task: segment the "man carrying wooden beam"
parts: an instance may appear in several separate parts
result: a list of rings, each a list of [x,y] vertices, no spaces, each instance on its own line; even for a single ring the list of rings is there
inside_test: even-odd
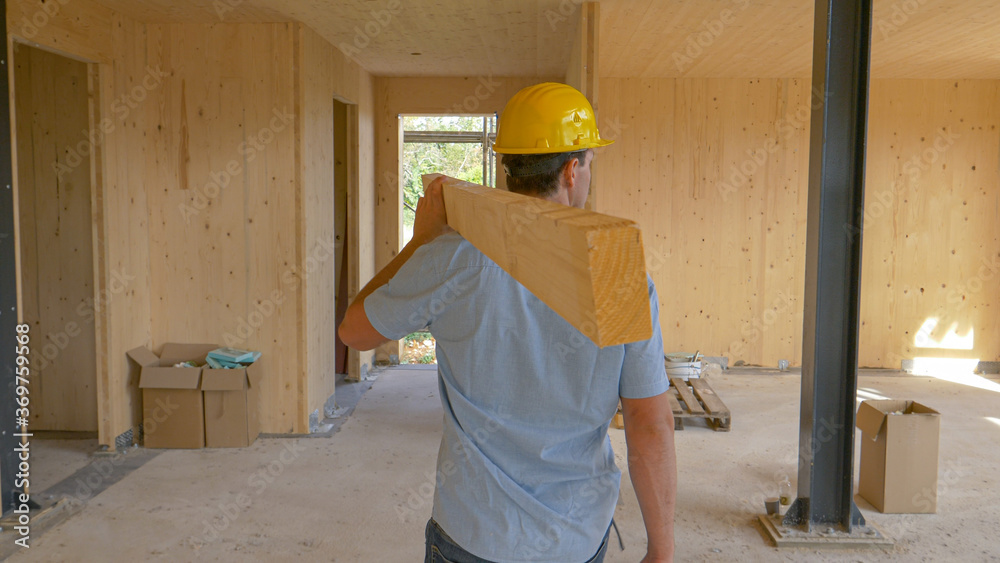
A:
[[[648,535],[645,563],[673,561],[673,526],[676,477],[672,414],[669,406],[656,289],[646,276],[654,336],[646,340],[600,348],[449,226],[440,178],[428,187],[418,204],[412,241],[362,290],[348,310],[338,332],[347,345],[364,351],[428,326],[437,341],[439,385],[444,412],[444,431],[440,449],[433,513],[427,525],[425,561],[483,562],[546,561],[558,563],[604,561],[621,477],[607,432],[620,398],[623,410],[630,472]],[[524,88],[509,101],[499,122],[495,151],[502,154],[509,190],[582,209],[589,193],[593,149],[613,142],[600,139],[592,107],[583,95],[567,85],[547,83]],[[538,239],[537,245],[556,243]]]

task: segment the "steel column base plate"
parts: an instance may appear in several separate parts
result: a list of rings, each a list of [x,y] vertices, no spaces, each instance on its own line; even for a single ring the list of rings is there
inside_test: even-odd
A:
[[[792,547],[846,549],[881,548],[892,548],[895,542],[869,522],[866,526],[857,527],[850,533],[845,533],[831,528],[826,531],[819,531],[807,532],[804,526],[787,526],[783,524],[781,515],[758,515],[758,522],[763,532],[763,536],[777,547]]]

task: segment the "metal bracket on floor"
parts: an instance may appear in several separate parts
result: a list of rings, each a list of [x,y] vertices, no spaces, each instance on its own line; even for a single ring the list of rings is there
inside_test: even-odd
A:
[[[857,549],[862,548],[891,548],[895,542],[872,523],[852,527],[849,532],[838,526],[815,527],[811,531],[807,522],[797,525],[789,524],[786,516],[758,514],[758,521],[766,538],[776,547],[837,548]]]

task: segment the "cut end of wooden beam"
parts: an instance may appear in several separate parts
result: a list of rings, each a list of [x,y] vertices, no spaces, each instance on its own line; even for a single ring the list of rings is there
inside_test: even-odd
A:
[[[461,181],[445,176],[443,189],[449,225],[574,327],[600,347],[623,344],[649,339],[653,333],[641,233],[636,222],[567,206],[541,199]],[[439,174],[430,174],[422,177],[425,189]]]
[[[599,329],[596,338],[592,338],[598,346],[611,346],[650,339],[653,335],[645,262],[640,229],[634,224],[600,229],[588,232],[588,241],[591,273],[593,281],[595,310]]]

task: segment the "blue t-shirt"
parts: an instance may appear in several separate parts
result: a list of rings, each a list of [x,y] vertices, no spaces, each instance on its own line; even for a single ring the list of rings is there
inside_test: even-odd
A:
[[[649,341],[599,348],[457,233],[448,233],[419,248],[388,283],[370,295],[363,304],[372,326],[385,337],[395,340],[428,326],[436,341],[440,393],[444,411],[444,430],[439,452],[433,517],[453,540],[473,555],[501,563],[516,561],[585,562],[597,552],[614,513],[621,477],[607,433],[620,398],[646,398],[668,391],[655,288],[647,276],[654,333]]]

